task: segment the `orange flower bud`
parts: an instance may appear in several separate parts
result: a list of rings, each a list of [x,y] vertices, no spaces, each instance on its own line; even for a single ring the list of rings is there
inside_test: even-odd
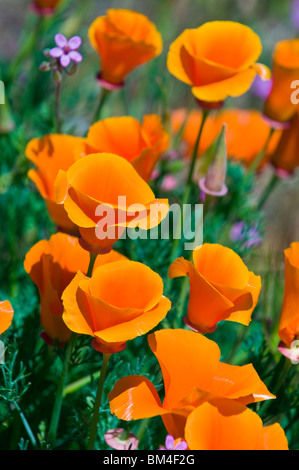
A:
[[[162,50],[162,39],[154,24],[145,16],[136,12],[124,9],[109,9],[106,15],[97,18],[91,25],[89,29],[89,37],[92,47],[99,53],[101,60],[101,64],[100,83],[110,89],[114,87],[122,86],[127,75],[138,66],[152,59],[160,54]]]
[[[291,345],[292,341],[298,338],[299,332],[299,253],[299,242],[295,242],[291,244],[289,248],[284,251],[285,259],[285,281],[283,305],[279,325],[279,337],[287,346]]]
[[[8,300],[4,300],[6,301],[0,301],[0,334],[1,334],[7,330],[10,326],[11,325],[14,313],[12,306]]]
[[[203,333],[214,331],[217,327],[217,323],[222,320],[234,321],[246,325],[251,322],[251,315],[257,303],[261,287],[261,279],[247,268],[240,257],[232,250],[218,244],[209,244],[205,243],[193,251],[193,263],[181,257],[175,260],[169,268],[169,278],[188,276],[190,280],[190,293],[187,317],[183,320],[189,327]]]
[[[92,344],[95,349],[104,353],[113,353],[124,349],[127,341],[146,333],[157,325],[165,317],[171,306],[170,300],[163,296],[163,282],[160,276],[144,264],[127,260],[122,260],[96,267],[90,279],[81,272],[78,273],[63,293],[62,297],[64,308],[63,320],[69,329],[77,333],[93,336]]]
[[[192,92],[202,106],[213,107],[222,102],[229,96],[235,97],[243,94],[248,91],[257,73],[264,78],[269,78],[269,71],[265,66],[256,63],[262,51],[262,47],[260,39],[249,27],[236,22],[228,21],[212,21],[204,24],[196,29],[187,29],[171,44],[168,55],[167,64],[169,70],[174,76],[192,87]]]
[[[161,416],[168,433],[175,438],[184,438],[184,431],[187,419],[191,412],[201,404],[215,397],[226,398],[231,404],[238,403],[247,404],[274,398],[260,378],[252,365],[236,366],[220,362],[220,351],[218,345],[201,334],[181,329],[165,329],[154,332],[148,336],[149,345],[159,362],[164,382],[164,399],[162,403],[155,387],[148,378],[135,375],[125,377],[118,380],[108,395],[111,411],[118,418],[126,421]]]
[[[82,239],[82,246],[93,252],[100,253],[106,253],[110,251],[114,243],[120,238],[127,227],[147,230],[158,225],[166,216],[168,212],[168,201],[156,199],[150,187],[138,174],[131,164],[124,158],[117,155],[106,153],[88,154],[79,159],[66,171],[60,170],[56,182],[56,199],[58,203],[62,204],[72,222],[78,226]]]
[[[284,123],[289,121],[293,117],[296,112],[298,105],[293,103],[291,97],[294,90],[292,88],[292,82],[296,80],[297,82],[299,75],[299,39],[290,39],[278,42],[275,48],[273,56],[272,77],[273,81],[272,90],[265,103],[264,110],[264,114],[272,120]]]
[[[27,145],[25,153],[27,158],[35,164],[36,168],[28,171],[28,176],[35,184],[41,195],[45,200],[49,214],[52,219],[61,231],[65,231],[69,233],[75,233],[76,227],[69,218],[63,207],[57,204],[55,198],[55,192],[54,183],[59,170],[67,170],[75,161],[80,155],[81,144],[83,146],[84,139],[73,136],[57,134],[50,134],[40,138],[33,138]]]
[[[159,116],[153,114],[144,116],[142,124],[135,118],[127,116],[123,117],[114,117],[101,120],[92,125],[89,130],[86,141],[86,145],[87,153],[95,153],[104,152],[116,154],[123,157],[130,162],[139,174],[145,181],[149,181],[152,172],[162,153],[167,149],[169,142],[169,136],[163,127]]]

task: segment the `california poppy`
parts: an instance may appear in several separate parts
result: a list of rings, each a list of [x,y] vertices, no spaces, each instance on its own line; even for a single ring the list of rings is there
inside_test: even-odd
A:
[[[262,51],[262,45],[259,37],[249,27],[239,23],[230,21],[214,21],[206,23],[195,29],[187,29],[171,44],[168,55],[167,62],[168,69],[175,77],[191,86],[193,95],[204,105],[209,105],[213,103],[222,103],[228,96],[237,97],[248,91],[256,75],[259,74],[266,79],[269,75],[269,70],[263,65],[256,63]]]
[[[108,395],[111,412],[121,419],[126,421],[161,416],[168,433],[175,438],[184,437],[184,430],[187,418],[193,410],[206,401],[216,397],[222,397],[245,405],[255,402],[275,398],[268,390],[251,364],[240,366],[234,366],[220,362],[220,350],[217,344],[199,333],[181,329],[163,329],[148,335],[149,346],[159,361],[164,382],[164,396],[163,405],[154,385],[148,378],[136,375],[121,378],[117,381],[112,390]]]
[[[60,169],[67,170],[76,159],[80,157],[80,149],[83,144],[84,140],[79,137],[59,134],[48,134],[43,137],[32,139],[27,145],[25,153],[27,158],[36,165],[36,169],[29,170],[28,175],[30,179],[34,182],[41,195],[45,200],[49,214],[53,221],[58,226],[59,230],[64,230],[71,233],[75,231],[76,227],[70,219],[62,206],[56,204],[54,183]]]
[[[89,37],[92,47],[99,53],[101,60],[101,71],[99,75],[100,81],[104,87],[115,87],[122,86],[127,75],[138,66],[149,61],[160,54],[162,50],[162,39],[154,24],[144,15],[130,10],[122,9],[109,9],[105,15],[97,18],[91,25],[89,29]]]
[[[149,181],[151,174],[163,151],[167,149],[169,142],[169,138],[168,134],[164,129],[159,116],[153,114],[151,115],[145,115],[142,123],[130,116],[118,117],[114,117],[101,120],[92,125],[89,130],[86,141],[87,153],[95,153],[106,152],[116,154],[123,157],[130,162],[139,174],[145,181]]]
[[[188,276],[190,280],[190,292],[187,317],[183,318],[188,326],[203,333],[212,332],[217,328],[217,323],[222,320],[228,320],[248,325],[251,320],[251,314],[257,303],[261,287],[261,279],[248,269],[240,257],[231,249],[218,244],[211,244],[205,243],[193,251],[193,263],[181,257],[175,260],[169,268],[169,278]]]
[[[62,343],[68,342],[71,332],[66,326],[62,319],[63,308],[61,297],[64,290],[73,278],[79,269],[84,272],[87,272],[89,261],[89,255],[79,244],[78,239],[63,233],[56,233],[48,240],[42,240],[37,243],[30,249],[25,258],[24,265],[26,271],[32,280],[38,287],[40,298],[40,322],[43,329],[42,337],[51,344],[55,339]]]
[[[60,171],[56,181],[56,200],[63,205],[69,217],[79,228],[82,239],[82,245],[88,250],[100,253],[109,252],[116,241],[120,238],[127,227],[143,229],[147,229],[157,226],[166,216],[168,212],[168,201],[156,199],[149,185],[141,178],[133,167],[125,158],[109,153],[88,154],[79,159],[66,171]]]
[[[10,326],[13,318],[14,312],[13,308],[11,304],[8,300],[4,300],[6,301],[0,301],[0,334],[1,334],[7,330]]]
[[[288,442],[283,429],[278,423],[263,427],[263,423],[259,415],[242,404],[231,400],[217,398],[203,403],[190,414],[187,419],[185,431],[185,438],[188,444],[189,450],[288,450]]]
[[[282,132],[278,130],[274,132],[266,148],[265,147],[271,131],[270,125],[263,117],[262,113],[253,109],[226,108],[222,111],[215,113],[210,113],[206,120],[199,145],[198,156],[203,156],[219,135],[224,124],[226,125],[226,134],[227,154],[228,158],[232,158],[241,162],[246,166],[250,165],[258,154],[265,149],[264,156],[258,167],[263,167],[269,160],[277,146]],[[181,126],[184,126],[181,139],[183,146],[182,153],[188,157],[192,154],[196,140],[203,113],[199,110],[193,109],[188,115],[186,109],[179,109],[172,112],[172,124],[174,135],[178,132]]]
[[[297,91],[292,89],[292,82],[298,80],[299,72],[299,39],[289,39],[278,42],[276,45],[273,55],[272,78],[273,82],[271,91],[264,105],[264,114],[272,120],[283,123],[287,123],[295,114],[298,106],[292,102],[291,96],[293,91]]]
[[[299,157],[298,153],[299,137],[299,115],[297,110],[295,114],[291,119],[289,127],[281,131],[281,135],[277,146],[272,152],[270,161],[275,168],[278,175],[283,175],[281,176],[287,177],[294,173],[294,172],[299,165]]]
[[[291,346],[292,341],[299,338],[299,305],[298,301],[299,295],[299,242],[293,242],[288,249],[284,250],[285,262],[285,278],[284,295],[281,315],[279,325],[279,337],[287,346]]]
[[[171,306],[170,300],[163,296],[163,282],[160,276],[144,264],[128,260],[122,260],[96,267],[90,279],[79,271],[63,293],[62,297],[64,309],[63,319],[68,328],[76,333],[89,335],[94,338],[92,344],[95,349],[102,352],[116,352],[125,348],[126,342],[146,333],[157,325],[166,315]]]

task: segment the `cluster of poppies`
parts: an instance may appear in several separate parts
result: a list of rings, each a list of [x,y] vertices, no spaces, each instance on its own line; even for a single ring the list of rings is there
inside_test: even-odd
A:
[[[34,165],[28,175],[45,201],[50,216],[58,230],[47,240],[41,240],[28,251],[24,263],[25,270],[39,290],[42,337],[49,344],[70,342],[71,334],[88,335],[95,350],[108,355],[124,350],[127,342],[150,332],[164,320],[171,308],[171,302],[165,295],[162,277],[145,264],[131,260],[114,249],[114,245],[129,226],[147,230],[159,225],[169,211],[168,199],[157,199],[150,186],[153,172],[171,140],[158,114],[144,115],[142,122],[130,116],[105,118],[93,123],[84,137],[60,134],[50,134],[31,140],[26,147],[26,156]],[[134,375],[119,379],[108,395],[111,411],[121,420],[143,419],[160,416],[168,433],[176,439],[186,441],[189,449],[288,449],[288,441],[279,423],[264,426],[260,417],[246,405],[274,398],[251,364],[235,366],[221,362],[218,344],[204,336],[215,331],[220,321],[230,321],[248,325],[258,301],[261,288],[261,277],[249,270],[237,252],[220,244],[205,243],[193,250],[192,261],[179,256],[169,262],[169,279],[188,276],[190,289],[183,329],[163,328],[147,335],[148,343],[159,363],[164,383],[164,400],[160,398],[154,385],[145,377]],[[299,163],[295,149],[298,137],[298,107],[290,102],[289,85],[299,71],[299,40],[284,41],[276,47],[272,74],[264,65],[258,63],[262,48],[260,39],[249,27],[230,21],[215,21],[183,32],[170,46],[167,62],[169,72],[189,86],[200,108],[187,113],[186,109],[175,110],[170,120],[174,135],[185,125],[180,139],[187,163],[192,158],[198,130],[207,110],[209,111],[196,153],[198,162],[219,135],[226,122],[226,155],[250,165],[261,151],[265,150],[257,169],[268,163],[290,175]],[[162,50],[162,39],[155,26],[143,14],[121,9],[112,9],[92,23],[89,30],[90,43],[100,56],[101,66],[97,79],[101,87],[112,92],[124,86],[127,75],[135,68],[159,55]],[[299,335],[299,243],[294,242],[285,252],[285,292],[278,335],[287,351]],[[271,84],[264,110],[267,120],[257,110],[221,109],[226,98],[239,96],[248,91],[256,78]],[[13,318],[13,308],[7,300],[0,303],[0,334],[9,327]],[[58,6],[59,2],[34,0],[35,10],[45,14]],[[111,221],[100,222],[98,207],[115,214]]]

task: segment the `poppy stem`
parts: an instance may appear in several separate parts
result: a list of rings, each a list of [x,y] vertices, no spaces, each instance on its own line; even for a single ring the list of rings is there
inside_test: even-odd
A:
[[[265,203],[280,179],[280,178],[274,173],[268,184],[264,190],[259,200],[257,205],[257,209],[258,211],[261,210]]]
[[[103,353],[103,359],[101,371],[98,386],[94,407],[93,414],[89,439],[87,450],[93,450],[94,448],[97,432],[97,427],[99,418],[101,402],[102,398],[104,382],[105,380],[108,362],[112,353]]]
[[[54,444],[56,437],[60,416],[63,398],[63,393],[67,377],[69,366],[70,361],[73,348],[77,335],[73,333],[72,334],[69,341],[66,347],[62,372],[60,378],[57,391],[50,424],[48,438],[48,443],[51,449]]]
[[[55,123],[56,131],[57,133],[61,133],[61,122],[60,109],[60,105],[61,85],[61,80],[56,83],[55,98],[55,109],[54,107],[55,113]]]
[[[94,122],[98,121],[101,117],[101,112],[104,104],[107,98],[111,91],[105,88],[102,88],[98,105],[94,116],[93,121]]]
[[[183,225],[184,213],[184,206],[188,203],[192,187],[192,179],[195,165],[197,157],[200,140],[202,135],[205,123],[209,113],[209,110],[205,109],[203,111],[202,120],[199,129],[193,152],[189,168],[187,180],[184,193],[183,194],[181,208],[181,217],[178,221],[178,223],[174,230],[174,238],[171,251],[170,258],[170,262],[174,261],[177,257],[181,239],[182,238],[181,233]],[[168,279],[166,291],[166,295],[168,294],[172,284],[172,279]]]
[[[92,276],[92,272],[94,267],[95,259],[96,261],[97,255],[94,253],[90,252],[90,261],[88,269],[87,276],[88,277],[90,278]]]

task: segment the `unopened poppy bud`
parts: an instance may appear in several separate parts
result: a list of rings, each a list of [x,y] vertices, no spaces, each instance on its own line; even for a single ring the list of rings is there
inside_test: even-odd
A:
[[[4,103],[0,105],[0,134],[7,134],[13,131],[15,127],[15,123],[11,112],[9,103],[8,103],[6,99]]]
[[[44,61],[44,62],[41,63],[39,67],[39,70],[42,72],[46,72],[50,71],[51,67],[49,62]]]
[[[56,83],[60,83],[62,80],[62,76],[61,72],[57,69],[54,69],[53,72],[53,81]]]
[[[227,187],[225,183],[227,164],[227,156],[226,133],[226,124],[224,124],[220,135],[218,138],[214,157],[205,177],[200,179],[199,184],[200,189],[206,193],[215,196],[224,196],[228,191]]]
[[[73,75],[77,72],[77,68],[78,68],[76,63],[72,63],[68,71],[68,75]]]

